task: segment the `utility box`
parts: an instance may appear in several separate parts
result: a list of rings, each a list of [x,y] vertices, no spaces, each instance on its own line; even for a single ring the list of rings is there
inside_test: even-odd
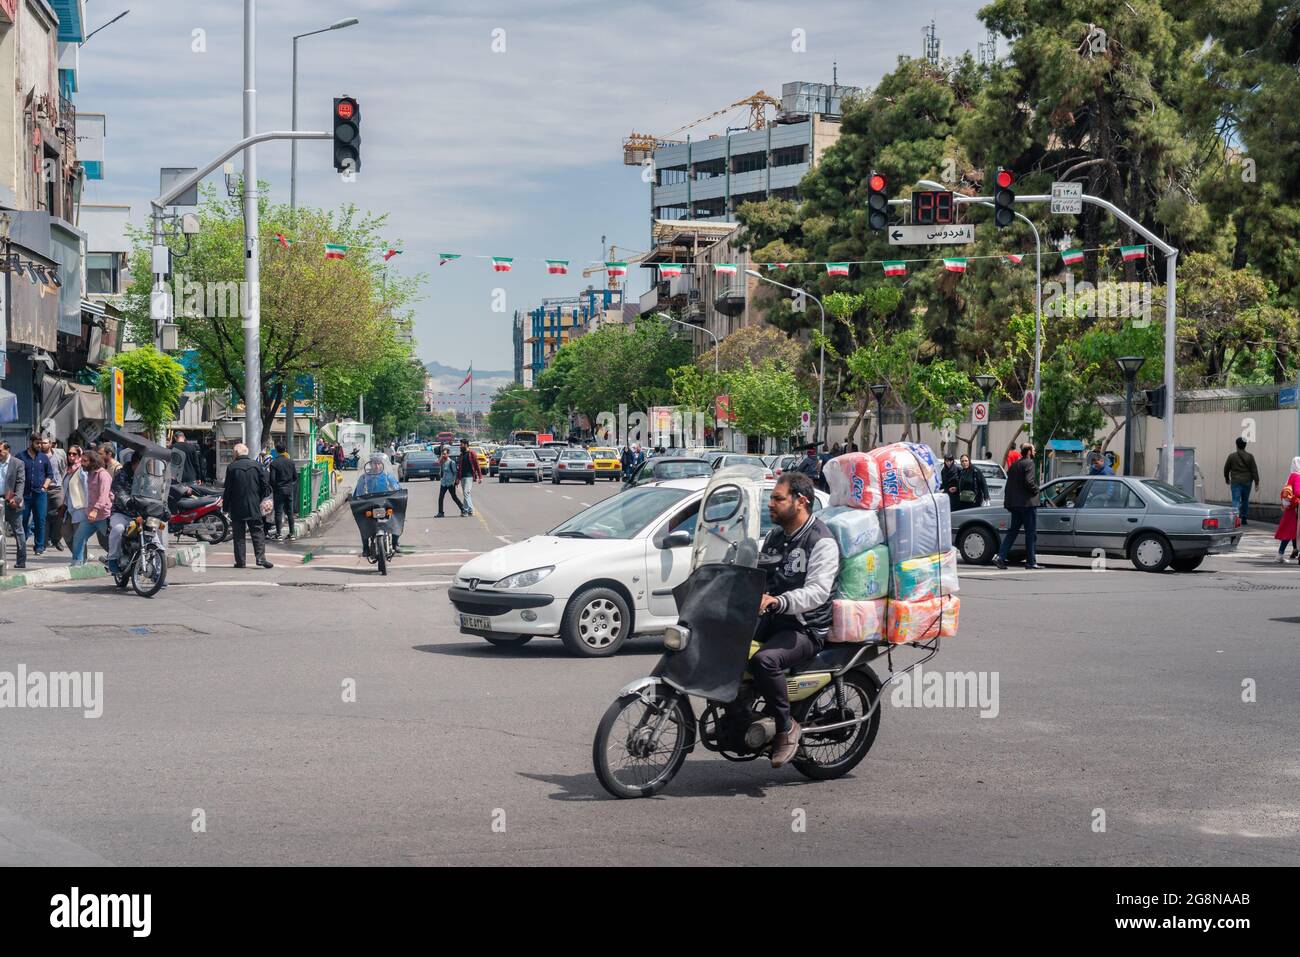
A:
[[[1175,447],[1173,475],[1172,484],[1193,498],[1197,498],[1195,447]],[[1160,445],[1158,464],[1156,474],[1162,478],[1164,474],[1165,447]]]
[[[1083,440],[1053,439],[1048,441],[1046,450],[1047,454],[1046,480],[1067,476],[1085,474],[1087,469]]]

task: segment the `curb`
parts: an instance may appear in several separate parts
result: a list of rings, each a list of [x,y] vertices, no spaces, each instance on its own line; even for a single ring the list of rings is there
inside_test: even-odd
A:
[[[97,560],[77,567],[67,565],[25,570],[15,574],[0,577],[0,592],[27,586],[45,585],[110,577],[106,567]],[[312,536],[350,497],[350,492],[344,489],[318,510],[298,523],[299,527],[305,529],[301,537]],[[197,543],[170,547],[167,553],[167,568],[192,567],[203,564],[206,554],[205,546]]]

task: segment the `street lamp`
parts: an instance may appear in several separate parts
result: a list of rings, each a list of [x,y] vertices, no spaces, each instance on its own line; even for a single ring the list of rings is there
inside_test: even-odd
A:
[[[357,25],[360,21],[355,16],[339,20],[327,27],[294,36],[292,42],[292,112],[291,126],[295,131],[298,127],[298,86],[297,82],[298,40],[301,38]],[[297,140],[292,140],[291,145],[291,195],[290,199],[291,215],[296,212],[296,179],[297,157]]]
[[[693,330],[701,331],[710,336],[714,341],[714,368],[715,376],[714,383],[716,388],[719,378],[719,360],[720,344],[717,336],[706,328],[688,323],[682,320],[676,319],[662,312],[655,312],[656,316],[666,321],[682,325]],[[717,423],[716,412],[716,392],[715,395],[714,419],[715,423],[715,436]]]
[[[977,374],[972,377],[983,396],[987,408],[991,403],[991,391],[997,380],[994,376],[987,374]],[[982,428],[982,440],[980,444],[980,458],[988,458],[989,424],[991,413],[991,408]]]
[[[1137,374],[1145,361],[1143,357],[1135,356],[1126,356],[1115,359],[1124,378],[1126,388],[1125,409],[1125,429],[1124,458],[1122,471],[1124,476],[1130,476],[1131,470],[1133,441],[1132,426],[1132,408],[1135,382]]]
[[[821,340],[819,352],[818,395],[818,404],[816,434],[818,444],[825,442],[824,427],[824,388],[825,354],[824,346],[825,332],[825,315],[822,303],[817,297],[803,290],[778,282],[751,269],[747,269],[746,274],[760,280],[800,294],[813,301],[818,305],[821,318]]]
[[[883,429],[883,399],[888,387],[883,382],[869,387],[872,394],[875,397],[877,405],[877,422],[878,426],[877,433],[877,446],[884,446]]]

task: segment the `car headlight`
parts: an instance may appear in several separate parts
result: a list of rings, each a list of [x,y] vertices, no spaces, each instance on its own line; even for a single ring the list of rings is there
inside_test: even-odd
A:
[[[496,587],[505,588],[520,588],[534,585],[543,579],[553,571],[554,566],[546,566],[525,571],[509,576],[496,582]]]

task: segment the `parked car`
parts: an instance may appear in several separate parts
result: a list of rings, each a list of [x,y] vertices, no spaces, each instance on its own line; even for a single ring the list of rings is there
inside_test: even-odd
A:
[[[581,481],[594,485],[595,479],[595,471],[593,459],[587,451],[580,449],[565,449],[560,451],[552,472],[552,483],[557,485],[566,480]]]
[[[560,453],[560,450],[553,447],[547,447],[543,446],[534,450],[539,466],[541,479],[551,479],[554,467]]]
[[[428,451],[419,450],[408,452],[403,458],[398,468],[399,481],[407,482],[417,478],[427,478],[433,481],[440,480],[442,470],[438,455]]]
[[[707,476],[713,473],[709,463],[699,458],[686,456],[678,457],[662,456],[646,460],[635,470],[630,478],[625,484],[624,489],[642,486],[653,482]]]
[[[539,482],[541,478],[541,469],[535,449],[513,448],[508,448],[503,453],[498,466],[497,474],[500,483],[507,483],[513,478]]]
[[[498,473],[499,463],[503,453],[509,450],[522,448],[523,447],[512,445],[504,445],[495,449],[489,459],[489,476],[496,476]]]
[[[633,634],[656,633],[677,621],[677,606],[671,590],[688,576],[691,560],[691,541],[707,476],[651,484],[601,501],[548,532],[482,554],[461,566],[449,591],[461,633],[478,636],[497,646],[518,647],[539,636],[559,637],[570,652],[583,658],[614,655]],[[670,532],[687,532],[686,541],[666,541]],[[818,491],[814,510],[825,507],[826,497]],[[763,533],[771,528],[767,510],[763,511]]]
[[[400,464],[403,460],[406,454],[413,451],[423,451],[426,447],[421,444],[407,444],[402,446],[393,454],[393,462]]]
[[[972,460],[971,464],[983,474],[988,488],[990,505],[1002,505],[1006,479],[1006,472],[1000,464],[990,460]]]
[[[769,468],[775,477],[779,477],[784,471],[795,467],[798,463],[800,456],[793,454],[786,453],[772,456],[767,459]]]
[[[1108,556],[1129,559],[1140,571],[1159,572],[1171,566],[1178,571],[1193,571],[1209,555],[1235,551],[1242,535],[1239,518],[1230,507],[1201,504],[1180,489],[1153,478],[1110,476],[1069,476],[1044,484],[1037,513],[1037,555],[1094,555],[1099,548]],[[1001,504],[958,511],[952,515],[954,543],[964,563],[986,564],[994,560],[1011,515]],[[1019,536],[1011,554],[1023,554],[1023,535]]]
[[[749,465],[764,469],[767,478],[771,479],[775,477],[772,471],[761,456],[738,453],[727,453],[723,452],[710,457],[708,461],[714,471],[724,467],[738,465]]]
[[[600,478],[607,478],[613,481],[621,480],[621,460],[617,449],[605,447],[592,447],[588,450],[592,457],[596,476]]]

